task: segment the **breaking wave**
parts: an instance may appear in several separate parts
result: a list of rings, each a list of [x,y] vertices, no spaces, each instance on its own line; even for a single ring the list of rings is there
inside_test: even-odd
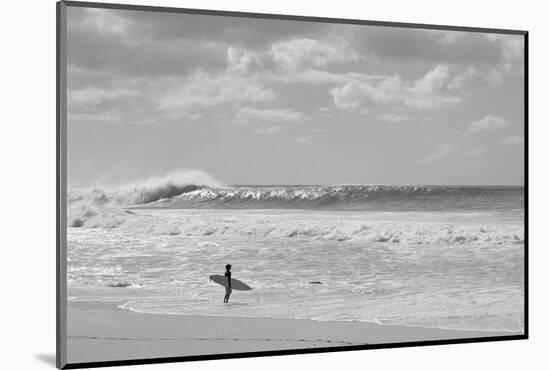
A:
[[[381,185],[337,185],[335,186],[241,186],[231,188],[218,188],[204,187],[172,197],[166,197],[145,206],[155,208],[191,208],[284,209],[365,210],[405,211],[410,210],[445,210],[449,208],[463,210],[510,208],[523,208],[523,187],[468,187]]]
[[[132,212],[126,208],[133,206],[145,205],[154,202],[179,196],[186,193],[198,191],[205,187],[224,188],[223,184],[211,176],[201,171],[180,169],[169,173],[165,176],[159,177],[151,177],[121,185],[103,189],[75,189],[69,190],[67,195],[68,227],[81,227],[86,223],[93,227],[100,224],[104,227],[115,227],[124,222],[125,217]]]
[[[73,189],[68,192],[68,227],[97,227],[114,228],[122,224],[138,208],[157,209],[268,209],[356,211],[424,211],[474,211],[523,209],[524,187],[487,187],[441,186],[381,185],[341,185],[327,186],[311,185],[303,186],[289,185],[267,186],[226,186],[204,172],[191,170],[179,170],[162,177],[147,178],[117,187],[102,189]],[[176,229],[169,232],[177,235]]]
[[[224,219],[220,214],[209,218],[203,213],[198,214],[194,211],[183,216],[171,214],[165,216],[156,211],[143,210],[141,216],[130,219],[125,224],[120,226],[121,231],[133,234],[146,233],[150,235],[182,235],[186,237],[208,238],[214,240],[232,238],[252,238],[269,239],[304,240],[319,242],[367,242],[414,245],[442,245],[483,244],[502,244],[511,245],[524,243],[524,229],[522,225],[505,225],[478,224],[472,221],[458,224],[443,222],[415,222],[399,220],[393,222],[363,221],[351,216],[339,221],[329,217],[325,218],[299,221],[295,219],[285,221],[283,216],[270,218],[263,212],[254,216],[241,219],[235,218]],[[206,246],[210,246],[215,248],[216,244],[204,242]],[[150,222],[151,215],[157,222]]]

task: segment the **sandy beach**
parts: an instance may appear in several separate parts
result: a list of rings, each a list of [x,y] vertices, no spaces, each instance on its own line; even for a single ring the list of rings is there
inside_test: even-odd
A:
[[[326,347],[448,339],[469,338],[521,334],[517,333],[454,330],[382,325],[363,322],[336,322],[288,319],[169,315],[145,314],[119,309],[115,303],[77,302],[68,302],[68,363],[72,363],[183,356]]]

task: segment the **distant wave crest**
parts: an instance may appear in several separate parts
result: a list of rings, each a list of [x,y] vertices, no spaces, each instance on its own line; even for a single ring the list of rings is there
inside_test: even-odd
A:
[[[68,191],[67,199],[68,207],[68,227],[80,227],[86,223],[101,224],[105,227],[115,227],[122,223],[127,213],[124,208],[135,206],[145,205],[156,202],[162,199],[170,199],[186,193],[198,191],[206,187],[224,188],[223,184],[211,176],[201,171],[180,169],[169,173],[165,176],[159,177],[151,177],[120,185],[103,189],[73,189]]]
[[[411,210],[428,210],[462,209],[466,210],[506,208],[522,208],[523,188],[499,187],[454,187],[432,186],[350,185],[337,185],[335,186],[266,186],[254,187],[242,186],[231,188],[219,188],[203,187],[171,197],[165,197],[144,206],[154,208],[188,208],[285,209],[366,210],[406,211]]]
[[[145,179],[114,188],[98,189],[76,189],[68,191],[68,227],[117,227],[124,222],[134,208],[175,209],[296,209],[350,211],[427,211],[523,209],[523,187],[489,187],[384,185],[284,186],[226,186],[205,173],[198,171],[185,171],[179,170],[166,176]]]

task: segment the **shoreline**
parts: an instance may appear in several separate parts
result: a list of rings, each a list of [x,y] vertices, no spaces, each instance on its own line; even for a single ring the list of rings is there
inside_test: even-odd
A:
[[[67,301],[67,331],[68,363],[74,363],[203,355],[313,348],[326,348],[343,346],[435,340],[491,337],[516,335],[524,332],[503,332],[428,328],[422,327],[389,325],[358,321],[322,321],[303,319],[184,315],[172,314],[150,314],[119,308],[120,302],[109,303],[85,301]]]
[[[223,315],[211,315],[213,314],[203,315],[186,314],[176,313],[162,313],[146,312],[131,308],[123,307],[125,303],[121,304],[113,302],[105,302],[80,300],[76,300],[72,302],[88,302],[112,304],[116,305],[115,308],[123,311],[127,311],[139,314],[156,315],[196,317],[228,318],[243,319],[258,319],[281,320],[303,320],[323,323],[324,322],[361,323],[378,325],[383,327],[387,326],[394,327],[396,326],[401,327],[425,329],[444,330],[467,332],[506,333],[510,333],[507,335],[513,335],[524,334],[519,332],[511,330],[488,330],[480,329],[458,328],[436,327],[417,325],[410,325],[388,324],[374,321],[350,319],[346,320],[323,320],[303,318],[285,317],[244,316],[234,315],[231,316]]]

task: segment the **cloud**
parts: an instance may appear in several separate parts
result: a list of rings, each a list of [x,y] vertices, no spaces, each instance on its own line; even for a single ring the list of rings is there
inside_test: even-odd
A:
[[[463,32],[451,31],[441,31],[441,33],[437,35],[433,34],[433,36],[437,37],[437,42],[444,45],[454,45],[461,41],[465,38],[467,34]]]
[[[228,71],[243,73],[259,72],[263,78],[275,81],[285,82],[304,81],[314,83],[321,83],[343,81],[340,76],[319,68],[326,68],[332,64],[339,64],[357,61],[361,58],[345,40],[337,40],[309,38],[293,38],[286,40],[273,42],[268,49],[253,50],[234,45],[230,45],[227,50],[227,66]]]
[[[127,36],[135,26],[134,22],[124,17],[123,13],[115,12],[107,10],[91,8],[85,8],[80,11],[71,9],[70,11],[69,9],[70,15],[67,20],[69,31],[72,31],[81,29],[107,37],[117,36],[126,39]]]
[[[253,70],[257,70],[263,66],[263,62],[261,60],[261,56],[254,52],[241,48],[230,46],[227,50],[227,70],[230,72],[243,73],[249,73]]]
[[[405,105],[420,109],[425,109],[436,108],[448,104],[460,102],[461,98],[454,96],[448,96],[444,95],[448,89],[451,79],[448,67],[443,65],[437,65],[434,69],[429,71],[426,75],[414,82],[407,97],[405,99]]]
[[[115,122],[150,122],[179,119],[192,120],[207,115],[210,108],[227,105],[265,111],[261,117],[258,113],[248,112],[248,119],[263,119],[277,124],[279,118],[288,122],[304,120],[296,112],[274,109],[256,109],[253,105],[274,100],[285,91],[285,83],[306,83],[321,86],[338,109],[355,109],[359,112],[377,112],[373,105],[389,105],[393,108],[424,110],[436,109],[461,102],[467,89],[487,79],[498,80],[517,70],[523,55],[523,38],[459,32],[320,24],[300,22],[201,16],[188,14],[145,13],[116,10],[70,8],[69,13],[68,31],[69,55],[69,114],[76,119],[93,119],[94,114],[106,122],[111,118]],[[406,114],[380,114],[378,118],[384,121],[403,121]],[[319,112],[319,117],[328,117],[326,112]]]
[[[462,70],[454,79],[448,88],[454,88],[471,89],[489,85],[501,87],[507,77],[515,75],[522,75],[524,72],[524,42],[522,36],[516,35],[481,34],[484,39],[490,43],[490,47],[495,48],[498,52],[498,58],[491,63],[473,63],[463,66]]]
[[[218,71],[225,68],[227,44],[217,39],[210,40],[186,38],[187,34],[182,34],[179,38],[171,40],[159,40],[151,37],[146,29],[147,22],[137,22],[127,15],[132,12],[111,11],[100,9],[87,9],[83,11],[76,11],[72,7],[69,12],[67,37],[68,47],[68,64],[84,69],[114,73],[125,76],[154,77],[186,74],[192,72],[200,67]]]
[[[80,89],[70,90],[68,93],[68,103],[73,104],[90,105],[95,106],[100,105],[107,101],[118,100],[116,99],[127,97],[134,97],[139,95],[139,91],[127,89],[104,89],[91,87]]]
[[[524,62],[524,36],[516,35],[485,34],[486,38],[499,47],[501,54],[501,60],[495,65],[490,68],[487,74],[487,79],[497,86],[501,86],[505,78],[510,75],[517,73],[523,74]]]
[[[342,83],[347,81],[345,74],[326,71],[329,66],[334,65],[359,61],[362,57],[351,49],[350,45],[344,40],[338,40],[305,38],[298,38],[274,42],[268,50],[251,50],[230,46],[228,50],[228,70],[244,73],[257,73],[262,79],[277,82],[291,83],[296,82],[304,82],[316,84],[327,84]]]
[[[523,145],[524,143],[524,137],[522,136],[511,136],[501,141],[501,142],[503,145],[514,146]]]
[[[266,88],[255,78],[248,78],[230,74],[210,74],[200,71],[182,80],[178,79],[172,80],[168,78],[165,82],[165,92],[157,91],[162,96],[159,105],[162,110],[171,111],[181,109],[186,109],[193,106],[210,107],[226,103],[241,102],[261,102],[274,99],[276,95],[273,90]]]
[[[259,19],[228,17],[216,17],[201,15],[142,12],[122,10],[71,8],[68,11],[68,25],[69,63],[90,69],[100,69],[126,75],[139,76],[149,75],[164,76],[191,72],[199,67],[204,69],[219,70],[225,67],[228,47],[241,50],[262,49],[282,39],[298,39],[319,33],[326,25],[311,22],[273,21]],[[331,59],[335,59],[334,55],[326,54]],[[321,54],[328,51],[319,48]]]
[[[451,90],[457,90],[461,89],[464,90],[475,86],[480,84],[480,80],[482,80],[482,77],[477,69],[471,66],[469,66],[453,77],[449,83],[447,87]]]
[[[498,44],[489,39],[482,33],[401,28],[375,27],[351,27],[343,25],[333,25],[332,33],[344,33],[352,46],[359,52],[377,59],[392,63],[407,63],[411,62],[429,64],[439,63],[452,64],[457,66],[489,64],[495,64],[502,60],[501,50]],[[508,38],[508,35],[501,35]]]
[[[272,126],[268,127],[259,127],[259,128],[255,130],[255,132],[261,134],[265,134],[270,135],[281,131],[282,129],[283,131],[283,126]]]
[[[148,93],[135,87],[122,85],[119,87],[113,87],[109,86],[101,87],[96,87],[92,86],[76,89],[68,89],[67,94],[67,110],[69,122],[88,122],[92,123],[96,122],[132,124],[148,124],[161,123],[166,117],[157,114],[156,102],[150,97]]]
[[[488,130],[500,129],[505,127],[509,125],[509,121],[508,121],[503,118],[496,116],[492,115],[488,115],[480,120],[474,121],[469,123],[466,129],[466,132],[471,133],[475,133]]]
[[[317,68],[322,68],[333,63],[345,63],[355,61],[359,59],[359,55],[352,50],[350,44],[344,40],[340,40],[336,42],[321,41],[316,39],[308,38],[298,38],[290,40],[277,42],[272,44],[268,54],[271,58],[281,69],[293,71],[300,70],[310,67]]]
[[[273,51],[277,56],[284,56],[281,60],[303,60],[305,55],[310,55],[313,63],[323,67],[330,63],[338,63],[342,60],[357,60],[366,56],[380,60],[403,62],[421,62],[427,64],[443,63],[457,65],[494,65],[513,55],[522,40],[522,36],[489,34],[467,32],[379,27],[370,27],[350,25],[245,18],[204,16],[200,15],[141,12],[119,10],[70,8],[68,18],[70,30],[83,29],[98,36],[120,37],[131,43],[142,42],[153,43],[174,44],[184,39],[201,41],[216,40],[224,44],[250,49]]]
[[[393,122],[401,122],[408,121],[411,119],[408,117],[403,115],[391,113],[387,113],[389,114],[381,114],[377,115],[377,119],[382,121]]]
[[[438,149],[430,154],[425,158],[418,160],[417,162],[423,163],[427,163],[437,161],[455,151],[454,147],[448,144],[442,146]]]
[[[423,31],[416,40],[425,43],[420,52],[424,49],[436,52],[434,56],[423,61],[433,60],[439,62],[422,77],[411,82],[398,75],[374,76],[358,73],[339,73],[323,70],[328,64],[329,57],[321,58],[317,63],[315,59],[297,56],[302,54],[285,53],[286,58],[280,58],[279,62],[286,66],[286,75],[277,74],[271,79],[290,82],[301,81],[319,84],[333,84],[329,91],[336,106],[340,108],[354,108],[370,101],[380,105],[394,103],[417,109],[433,109],[462,102],[463,95],[473,89],[491,84],[499,87],[504,78],[515,71],[522,71],[523,45],[522,38],[505,36],[489,39],[482,34],[473,36],[469,33],[433,31]],[[363,61],[369,63],[382,63],[383,59],[377,61],[371,57],[374,51],[364,50],[364,55],[354,48],[359,44],[351,39],[350,43],[345,45],[351,52],[342,52],[339,62]],[[407,39],[402,33],[389,30],[383,34],[400,40]],[[449,53],[455,57],[449,61],[438,49],[453,50]],[[468,59],[462,61],[460,49],[473,53]],[[393,94],[384,90],[385,83],[390,83],[395,89]],[[373,31],[382,37],[383,32]],[[345,35],[345,29],[338,28]],[[396,85],[397,79],[400,79],[400,85]],[[346,61],[345,55],[351,56]],[[392,49],[398,49],[392,44]]]
[[[140,117],[136,114],[131,116],[114,112],[112,113],[91,114],[83,113],[68,113],[67,120],[70,123],[74,123],[78,122],[83,123],[91,123],[95,124],[97,123],[120,124],[145,125],[152,125],[164,123],[164,120],[158,117]],[[193,120],[197,118],[190,118]]]
[[[309,138],[305,137],[301,137],[296,140],[296,143],[301,144],[311,144],[311,140]]]
[[[266,88],[255,78],[232,73],[207,73],[203,71],[198,71],[186,77],[177,77],[173,76],[162,78],[131,78],[127,76],[113,76],[102,83],[102,87],[97,86],[79,87],[73,86],[68,89],[68,113],[76,120],[94,121],[93,115],[107,123],[111,117],[113,123],[127,123],[147,121],[196,120],[202,115],[201,109],[209,108],[231,104],[256,103],[273,100],[276,96],[273,90]],[[81,73],[82,69],[73,68],[70,79]],[[84,70],[85,75],[91,75],[85,79],[91,79],[98,74],[90,74]]]
[[[405,100],[405,105],[420,110],[440,108],[441,107],[453,104],[460,103],[462,99],[456,96],[445,96],[434,94],[426,95],[411,96]]]
[[[330,90],[335,105],[342,109],[358,107],[368,103],[383,104],[394,103],[417,109],[429,109],[438,108],[446,105],[461,102],[461,97],[450,95],[448,85],[451,80],[448,67],[441,65],[437,65],[422,77],[414,81],[403,80],[399,75],[385,76],[371,76],[356,74],[351,74],[344,77],[348,80],[343,84],[335,87]]]
[[[121,10],[110,10],[102,9],[97,11],[108,13],[123,18],[127,22],[140,26],[133,29],[135,37],[144,38],[164,42],[168,42],[181,39],[182,36],[197,39],[218,39],[228,43],[249,47],[262,47],[275,40],[286,39],[293,37],[303,37],[316,34],[325,29],[326,25],[316,22],[301,22],[281,20],[274,21],[256,18],[231,17],[227,16],[215,16],[158,12],[144,12]],[[70,8],[71,16],[81,19],[83,11],[79,8]]]
[[[349,80],[343,85],[332,88],[329,93],[333,96],[334,104],[339,108],[352,108],[357,107],[368,101],[376,103],[386,104],[399,99],[399,95],[402,88],[402,79],[397,75],[386,77],[373,84],[371,82],[354,78]]]
[[[430,94],[439,92],[445,88],[450,79],[448,66],[442,65],[437,65],[434,69],[429,71],[426,75],[419,79],[415,81],[411,89],[414,93],[419,94]]]
[[[453,68],[456,76],[462,75],[463,88],[475,88],[489,84],[500,87],[507,76],[523,74],[524,63],[523,56],[524,52],[523,35],[507,35],[453,31],[393,28],[371,27],[349,27],[341,25],[333,25],[333,33],[345,34],[347,39],[357,52],[378,63],[384,63],[395,68],[408,64],[414,63],[420,65],[447,64]],[[458,79],[453,86],[458,86]]]
[[[323,133],[327,131],[327,129],[317,128],[313,128],[309,130],[309,132],[314,133]]]
[[[484,147],[478,147],[480,148],[475,148],[471,149],[466,152],[466,156],[470,157],[479,155],[486,152],[488,148]]]
[[[268,123],[300,123],[308,119],[306,115],[293,109],[259,109],[247,107],[240,108],[235,117],[242,123],[261,123],[259,124]]]

